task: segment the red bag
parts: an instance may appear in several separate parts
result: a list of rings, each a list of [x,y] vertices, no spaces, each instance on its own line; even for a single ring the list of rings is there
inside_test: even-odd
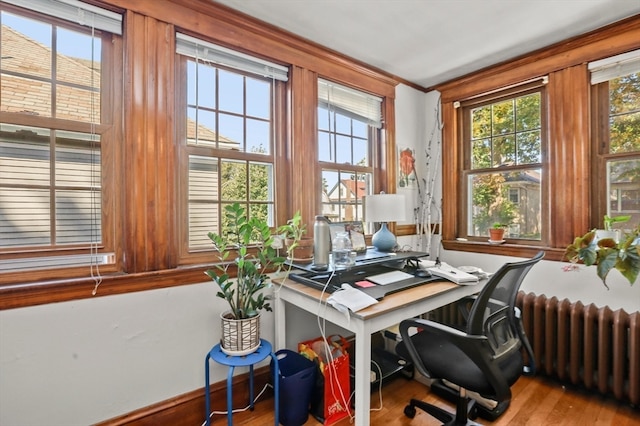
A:
[[[351,391],[350,387],[349,358],[347,351],[349,344],[347,340],[338,335],[331,335],[325,340],[321,337],[299,343],[298,350],[302,355],[315,362],[318,367],[316,384],[311,397],[310,412],[317,420],[328,426],[349,416],[348,404]]]

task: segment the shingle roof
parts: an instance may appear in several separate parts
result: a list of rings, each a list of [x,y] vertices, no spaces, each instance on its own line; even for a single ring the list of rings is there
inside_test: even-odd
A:
[[[51,101],[51,48],[34,40],[6,25],[2,25],[1,32],[2,44],[0,48],[2,56],[0,62],[2,70],[2,78],[0,104],[0,111],[29,114],[48,117],[52,116]],[[56,85],[56,118],[87,122],[99,122],[100,114],[100,63],[89,60],[57,54],[57,80],[65,83]],[[206,126],[198,124],[198,136],[200,140],[215,141],[216,133]],[[195,139],[196,123],[187,117],[187,134],[189,139]],[[221,135],[220,140],[230,146],[237,146],[238,143]],[[88,87],[93,86],[96,90],[91,99],[91,92],[78,86]],[[91,118],[93,101],[95,118]],[[28,79],[22,76],[34,77]]]

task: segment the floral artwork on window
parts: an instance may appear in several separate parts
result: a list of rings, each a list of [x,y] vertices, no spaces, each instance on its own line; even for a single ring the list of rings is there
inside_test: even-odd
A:
[[[398,180],[398,187],[403,188],[411,188],[415,187],[417,178],[415,168],[415,152],[410,148],[400,148],[398,158],[398,169],[399,173]]]

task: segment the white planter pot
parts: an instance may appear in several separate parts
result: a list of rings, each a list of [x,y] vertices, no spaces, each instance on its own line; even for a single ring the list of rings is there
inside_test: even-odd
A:
[[[221,338],[221,350],[225,353],[232,356],[240,356],[249,354],[256,351],[260,345],[260,315],[251,318],[238,320],[232,319],[231,313],[229,311],[221,313],[221,325],[222,329]]]
[[[609,238],[613,239],[616,243],[619,241],[619,231],[615,230],[611,230],[597,229],[595,234],[594,243],[598,243],[596,242],[601,239]]]

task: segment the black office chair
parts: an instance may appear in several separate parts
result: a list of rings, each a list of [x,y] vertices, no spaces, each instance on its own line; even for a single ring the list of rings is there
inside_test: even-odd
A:
[[[509,405],[511,397],[510,387],[523,374],[532,374],[535,370],[531,348],[527,339],[515,306],[517,293],[524,278],[531,268],[544,257],[544,251],[529,260],[504,264],[489,280],[479,294],[461,301],[463,305],[471,303],[466,316],[466,327],[463,331],[437,322],[420,319],[407,319],[400,323],[401,342],[396,349],[399,355],[412,360],[419,372],[428,378],[443,379],[459,387],[455,415],[421,400],[412,399],[403,412],[411,419],[416,415],[416,406],[448,425],[475,424],[468,419],[476,417],[475,400],[468,398],[467,390],[496,403],[495,408],[490,410],[492,416],[497,417],[503,413]],[[529,365],[525,367],[522,352],[523,347],[528,353]]]

